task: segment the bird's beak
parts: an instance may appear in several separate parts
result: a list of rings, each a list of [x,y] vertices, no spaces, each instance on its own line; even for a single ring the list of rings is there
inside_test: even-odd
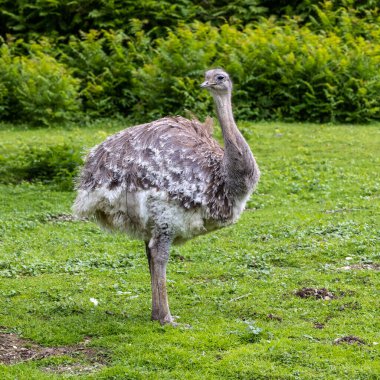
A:
[[[206,81],[204,82],[199,86],[202,88],[207,88],[211,86],[211,83],[208,82],[210,81]]]

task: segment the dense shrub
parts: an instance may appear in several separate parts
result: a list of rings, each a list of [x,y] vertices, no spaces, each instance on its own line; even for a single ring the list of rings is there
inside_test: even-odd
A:
[[[309,22],[311,18],[315,17],[316,11],[320,8],[328,8],[334,11],[344,9],[351,9],[355,8],[357,11],[356,13],[362,16],[366,16],[366,11],[375,9],[379,7],[378,0],[361,0],[359,1],[351,0],[277,0],[263,0],[259,3],[266,9],[266,15],[275,15],[279,17],[288,16],[296,16],[305,22]]]
[[[317,34],[291,20],[282,26],[270,20],[263,21],[254,28],[247,28],[242,32],[233,27],[225,25],[218,29],[209,25],[199,24],[181,27],[164,39],[158,40],[156,50],[151,60],[140,69],[136,78],[136,93],[144,109],[157,110],[161,114],[169,112],[180,112],[183,105],[202,113],[210,104],[199,91],[199,77],[204,68],[221,65],[228,70],[236,81],[235,101],[237,105],[237,115],[243,118],[277,119],[321,121],[348,121],[361,122],[380,118],[380,45],[375,45],[361,38],[353,36],[347,41],[335,34]]]
[[[2,44],[0,51],[0,119],[25,120],[45,124],[74,117],[81,110],[94,117],[122,114],[144,121],[167,114],[183,113],[186,108],[202,117],[212,110],[211,97],[199,88],[204,69],[221,66],[231,73],[235,84],[234,101],[237,116],[246,119],[272,119],[314,121],[362,122],[380,119],[380,16],[372,1],[366,1],[354,9],[352,0],[328,1],[294,1],[289,3],[279,2],[276,13],[292,14],[297,9],[304,16],[262,19],[254,23],[249,23],[263,6],[274,3],[268,0],[252,2],[246,0],[201,2],[184,0],[175,4],[175,20],[168,20],[169,3],[150,0],[135,3],[116,1],[111,4],[89,0],[82,3],[82,10],[78,17],[96,19],[96,24],[83,22],[84,29],[91,25],[104,27],[68,36],[42,38],[26,41],[9,37],[9,42]],[[37,0],[29,3],[22,1],[13,6],[24,9],[22,14],[42,18],[51,13],[65,16],[67,9],[79,4],[65,0]],[[213,10],[207,17],[215,16],[219,21],[185,23],[181,21],[193,20],[197,11],[206,21],[205,9]],[[119,23],[129,8],[130,14],[123,30],[106,29]],[[252,16],[244,16],[241,11],[249,7]],[[111,22],[112,11],[121,17]],[[144,10],[138,17],[134,12],[140,8]],[[12,16],[14,24],[23,21]],[[143,16],[149,17],[149,28]],[[93,4],[100,6],[89,11]],[[230,23],[219,23],[228,19]]]
[[[0,118],[11,120],[24,120],[36,124],[47,124],[51,122],[69,119],[80,109],[80,102],[78,98],[79,80],[72,77],[68,68],[53,57],[38,50],[29,56],[14,56],[7,45],[3,44],[0,49]]]
[[[0,34],[4,37],[8,32],[23,37],[33,38],[37,35],[61,36],[67,38],[80,32],[88,32],[93,29],[103,29],[112,30],[122,29],[129,35],[134,33],[132,19],[138,19],[142,24],[145,32],[149,33],[153,38],[166,36],[167,28],[174,28],[180,23],[209,22],[214,26],[220,26],[227,22],[231,25],[243,26],[258,20],[260,16],[276,15],[278,17],[295,15],[304,22],[308,22],[315,14],[315,7],[327,4],[331,9],[336,10],[343,8],[356,8],[360,16],[366,16],[366,12],[379,7],[378,0],[339,0],[335,1],[319,0],[219,0],[182,0],[173,2],[169,0],[115,0],[111,1],[99,0],[0,0]]]
[[[203,78],[204,70],[210,67],[214,62],[217,55],[217,46],[220,39],[217,28],[201,23],[197,23],[191,26],[182,26],[170,32],[167,38],[157,39],[154,53],[150,54],[146,63],[136,71],[134,78],[134,88],[138,101],[134,108],[135,114],[152,118],[169,113],[181,113],[185,109],[202,113],[210,109],[211,100],[204,90],[200,90],[199,86]]]
[[[64,53],[60,60],[73,69],[75,76],[81,80],[81,97],[83,101],[83,105],[87,112],[96,116],[111,115],[118,113],[128,115],[136,100],[132,85],[132,75],[136,67],[143,62],[143,57],[150,46],[150,41],[143,33],[137,30],[142,26],[135,20],[135,37],[132,39],[122,32],[92,30],[88,33],[81,33],[81,38],[71,37],[69,42],[63,49]]]
[[[0,0],[0,36],[9,33],[32,37],[36,35],[65,36],[76,35],[81,31],[88,32],[92,29],[122,29],[129,34],[134,34],[133,25],[130,21],[134,19],[139,19],[145,31],[150,33],[151,37],[165,36],[167,28],[175,28],[179,22],[191,23],[197,20],[203,22],[209,21],[216,25],[221,25],[227,21],[238,25],[245,24],[270,11],[260,4],[266,1],[254,0],[182,0],[173,2],[169,0],[115,0],[111,1],[97,0]]]
[[[380,117],[380,82],[379,78],[380,60],[380,46],[369,43],[361,38],[351,37],[349,41],[345,41],[334,33],[324,34],[315,34],[305,27],[300,28],[293,22],[283,26],[273,24],[269,21],[252,30],[246,30],[244,37],[240,39],[239,57],[243,70],[241,83],[240,101],[247,117],[286,119],[293,120],[363,122]]]
[[[323,33],[333,33],[348,41],[354,36],[364,38],[378,44],[380,40],[380,8],[366,10],[365,1],[360,4],[356,4],[356,8],[341,6],[337,6],[337,2],[325,1],[319,6],[313,6],[313,16],[310,17],[310,22],[308,25],[312,31]],[[354,0],[342,0],[343,3],[354,3]],[[366,3],[373,3],[370,0]]]

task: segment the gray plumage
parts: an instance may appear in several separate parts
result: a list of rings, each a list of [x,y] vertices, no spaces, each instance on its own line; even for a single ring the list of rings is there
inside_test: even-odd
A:
[[[152,281],[152,318],[164,323],[173,323],[168,306],[166,291],[166,267],[171,243],[180,242],[235,222],[242,211],[259,178],[259,169],[248,145],[238,130],[233,118],[231,104],[232,84],[227,73],[220,69],[206,72],[206,80],[201,86],[209,89],[213,95],[224,138],[224,149],[212,137],[212,121],[208,118],[204,124],[195,119],[189,120],[179,116],[163,118],[150,123],[128,128],[112,136],[96,147],[88,154],[77,184],[78,195],[74,204],[74,211],[78,216],[93,217],[103,226],[111,230],[120,230],[145,241]]]

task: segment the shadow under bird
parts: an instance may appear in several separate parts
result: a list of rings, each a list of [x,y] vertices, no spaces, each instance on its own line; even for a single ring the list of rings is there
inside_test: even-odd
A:
[[[212,121],[209,117],[203,124],[195,119],[189,120],[179,116],[162,118],[153,122],[128,128],[111,136],[89,152],[77,183],[77,196],[73,208],[75,214],[80,217],[94,218],[105,229],[121,231],[133,237],[144,241],[151,275],[152,301],[152,320],[157,320],[162,324],[175,324],[169,309],[166,285],[166,270],[171,244],[183,242],[194,237],[234,223],[242,212],[259,179],[260,171],[247,143],[238,129],[234,120],[231,103],[232,83],[228,74],[220,68],[206,71],[205,80],[201,86],[209,90],[213,97],[224,140],[224,148],[212,137]]]

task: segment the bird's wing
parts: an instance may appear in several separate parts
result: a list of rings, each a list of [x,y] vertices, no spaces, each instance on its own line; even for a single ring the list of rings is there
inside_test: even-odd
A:
[[[166,191],[172,199],[178,199],[185,208],[208,204],[215,193],[223,193],[223,183],[220,173],[223,155],[223,150],[211,136],[211,125],[210,120],[203,124],[196,120],[189,120],[178,116],[160,119],[151,123],[137,126],[124,130],[110,137],[104,142],[91,150],[87,158],[78,183],[78,189],[92,190],[104,186],[111,190],[120,186],[130,192],[153,188]]]

